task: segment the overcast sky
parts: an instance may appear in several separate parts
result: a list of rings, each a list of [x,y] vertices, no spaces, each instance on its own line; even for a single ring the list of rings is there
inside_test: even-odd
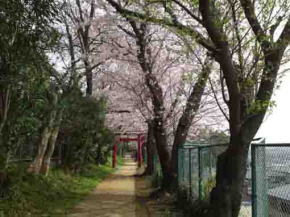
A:
[[[270,114],[266,118],[263,123],[256,137],[265,137],[267,143],[277,142],[283,143],[284,142],[290,143],[290,72],[287,72],[282,79],[282,83],[279,89],[275,90],[275,95],[274,93],[273,100],[275,101],[276,105],[272,110]]]

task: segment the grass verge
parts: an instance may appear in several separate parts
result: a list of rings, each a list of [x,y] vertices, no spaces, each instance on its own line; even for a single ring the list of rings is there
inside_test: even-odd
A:
[[[10,186],[9,193],[0,200],[0,217],[38,217],[42,216],[44,217],[65,216],[71,208],[75,206],[78,203],[102,181],[106,176],[114,171],[111,167],[111,163],[101,166],[92,165],[87,168],[79,175],[66,173],[63,170],[55,169],[50,172],[49,176],[45,177],[40,175],[32,175],[25,172],[25,166],[18,166],[10,169],[8,173],[10,181]],[[123,161],[119,158],[119,166]]]

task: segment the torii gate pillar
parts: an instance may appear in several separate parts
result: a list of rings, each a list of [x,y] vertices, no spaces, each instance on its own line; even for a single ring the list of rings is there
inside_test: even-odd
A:
[[[138,156],[137,154],[138,167],[141,167],[143,162],[142,145],[143,147],[144,141],[144,135],[143,137],[140,133],[138,136],[138,151],[137,149]]]
[[[141,166],[143,162],[142,147],[145,141],[145,137],[140,134],[137,137],[133,138],[125,138],[119,137],[117,138],[113,147],[112,158],[112,167],[115,168],[117,164],[117,158],[118,144],[121,142],[127,142],[132,141],[137,142],[137,157],[138,167],[142,167]]]
[[[118,146],[118,142],[116,141],[113,147],[113,151],[112,166],[114,168],[116,168],[117,160],[117,156]]]

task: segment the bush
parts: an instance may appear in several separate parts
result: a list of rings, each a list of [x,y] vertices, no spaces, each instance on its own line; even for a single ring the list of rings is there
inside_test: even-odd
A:
[[[67,108],[63,123],[60,132],[58,142],[62,147],[62,160],[63,166],[72,171],[79,172],[88,164],[92,163],[103,164],[107,162],[112,146],[114,137],[111,131],[106,128],[104,123],[105,119],[105,107],[106,103],[104,99],[97,100],[95,99],[84,97],[76,95],[72,97],[71,101],[68,101],[69,107]]]

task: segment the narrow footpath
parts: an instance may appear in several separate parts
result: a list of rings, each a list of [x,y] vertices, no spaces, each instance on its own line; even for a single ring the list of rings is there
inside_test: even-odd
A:
[[[137,177],[138,173],[142,172],[137,169],[136,163],[130,160],[126,160],[123,166],[114,173],[108,177],[82,202],[73,209],[71,213],[68,217],[134,217],[147,217],[151,216],[148,209],[146,205],[146,199],[150,193],[150,185],[149,181],[144,178]]]

